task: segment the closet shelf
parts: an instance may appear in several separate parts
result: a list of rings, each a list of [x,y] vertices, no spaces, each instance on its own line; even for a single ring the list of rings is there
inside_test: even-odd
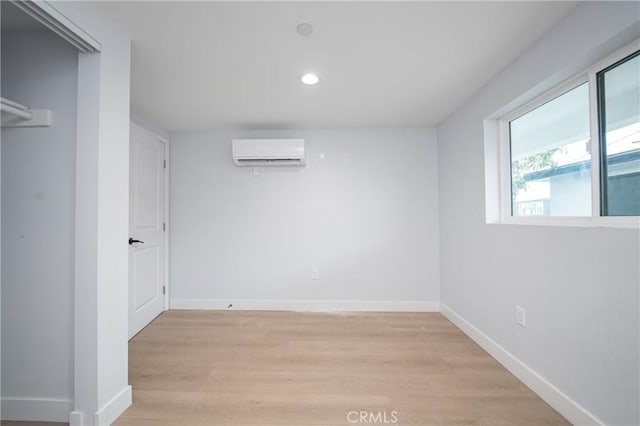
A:
[[[0,109],[2,113],[2,127],[47,127],[52,125],[52,114],[50,109],[39,109],[33,110],[22,104],[0,97]]]

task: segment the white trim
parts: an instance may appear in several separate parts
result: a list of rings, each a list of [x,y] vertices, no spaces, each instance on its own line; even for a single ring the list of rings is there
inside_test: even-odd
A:
[[[164,311],[169,310],[169,305],[170,285],[169,281],[170,273],[169,267],[170,243],[169,235],[170,231],[170,169],[171,165],[170,156],[170,140],[157,135],[156,136],[165,143],[165,159],[166,163],[164,189],[164,221],[166,225],[164,236],[164,254],[165,258],[164,267],[164,285],[166,289],[164,296]]]
[[[12,0],[13,4],[27,14],[45,26],[75,47],[82,53],[93,53],[100,52],[102,48],[100,43],[89,34],[65,16],[48,1],[38,0]]]
[[[516,225],[539,226],[554,226],[577,227],[595,227],[618,228],[640,229],[640,217],[634,216],[612,216],[580,217],[541,216],[535,216],[527,217],[522,216],[518,217],[508,217],[504,218],[498,222],[488,222],[488,224]]]
[[[450,308],[441,302],[439,311],[450,321],[486,351],[494,358],[552,407],[573,424],[578,425],[603,425],[605,424],[545,379],[490,338]]]
[[[500,214],[499,223],[512,216],[511,175],[511,160],[510,153],[509,130],[509,122],[503,118],[498,121],[498,142],[499,162],[498,167],[500,192],[498,197],[499,201]]]
[[[80,411],[73,411],[70,413],[69,420],[69,426],[83,426],[84,424],[84,416],[82,412]]]
[[[330,312],[344,312],[348,311],[357,312],[439,312],[439,301],[381,301],[373,300],[367,301],[345,300],[293,300],[287,299],[283,300],[255,299],[170,299],[170,309],[201,310],[276,310]]]
[[[69,421],[69,415],[73,407],[72,401],[67,399],[43,399],[2,397],[1,401],[1,420],[18,421],[67,422]]]
[[[132,387],[129,385],[123,389],[100,409],[94,416],[94,424],[99,426],[112,424],[132,403]]]

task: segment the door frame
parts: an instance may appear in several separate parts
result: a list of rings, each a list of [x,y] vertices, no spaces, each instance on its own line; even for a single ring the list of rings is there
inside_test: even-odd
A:
[[[169,296],[170,292],[169,271],[169,257],[170,251],[169,247],[170,215],[170,192],[169,188],[170,180],[170,139],[157,133],[138,123],[132,120],[130,124],[150,134],[161,142],[164,147],[164,156],[166,163],[164,175],[164,222],[166,225],[163,238],[164,246],[164,257],[163,280],[166,290],[163,295],[163,312],[169,310]],[[128,285],[131,286],[130,280]]]

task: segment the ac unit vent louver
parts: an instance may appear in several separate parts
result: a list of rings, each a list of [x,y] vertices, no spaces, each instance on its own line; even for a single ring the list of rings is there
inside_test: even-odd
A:
[[[239,166],[303,166],[305,163],[305,143],[304,139],[236,139],[232,141],[232,154],[234,163]]]

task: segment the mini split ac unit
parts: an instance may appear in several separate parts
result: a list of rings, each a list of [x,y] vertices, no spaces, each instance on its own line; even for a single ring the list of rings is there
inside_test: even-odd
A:
[[[285,166],[292,165],[303,166],[305,163],[305,143],[304,139],[234,139],[232,142],[232,154],[234,163],[239,166]]]

